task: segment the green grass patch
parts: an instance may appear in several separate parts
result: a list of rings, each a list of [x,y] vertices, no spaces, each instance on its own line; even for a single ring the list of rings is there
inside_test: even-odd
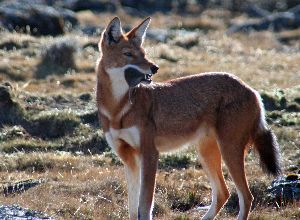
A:
[[[64,149],[65,151],[74,152],[81,152],[85,154],[101,154],[106,151],[109,151],[110,149],[102,131],[102,130],[94,128],[92,128],[86,125],[81,124],[74,132],[73,136],[68,136],[62,139],[64,143]]]
[[[270,111],[277,110],[282,110],[286,108],[287,104],[287,100],[285,96],[285,94],[283,90],[276,90],[271,93],[269,91],[268,93],[266,92],[261,93],[261,96],[266,110]]]
[[[293,112],[277,111],[273,111],[271,112],[267,112],[267,121],[270,123],[277,124],[275,125],[282,126],[299,126],[300,124],[300,112]]]
[[[51,110],[49,111],[43,111],[41,112],[37,115],[32,117],[30,120],[29,124],[27,125],[27,129],[32,135],[44,138],[56,138],[64,136],[73,132],[75,129],[80,123],[80,119],[73,113],[69,110],[60,111],[58,110]]]
[[[0,150],[5,153],[25,152],[37,152],[35,151],[44,152],[56,150],[61,150],[62,148],[62,144],[58,142],[39,140],[41,139],[35,139],[31,138],[29,139],[15,139],[3,142],[1,145]]]
[[[75,155],[71,153],[65,152],[55,151],[57,152],[27,152],[29,153],[20,152],[9,154],[4,153],[0,154],[0,171],[8,172],[17,171],[26,171],[33,172],[31,171],[45,172],[53,169],[64,171],[81,170],[93,167],[102,167],[110,164],[110,159],[104,156],[82,155]]]
[[[160,157],[159,162],[159,168],[162,169],[178,169],[187,168],[196,164],[197,159],[195,154],[190,153],[186,152],[179,152],[181,153],[168,154],[164,154]]]

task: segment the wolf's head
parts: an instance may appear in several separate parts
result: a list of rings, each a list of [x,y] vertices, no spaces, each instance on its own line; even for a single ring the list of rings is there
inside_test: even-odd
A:
[[[102,34],[101,39],[99,43],[99,48],[102,53],[102,58],[105,68],[106,72],[110,75],[111,78],[124,78],[129,86],[132,87],[137,85],[141,82],[146,83],[151,83],[151,76],[157,72],[158,66],[146,57],[145,51],[142,46],[144,41],[147,29],[151,20],[150,17],[144,20],[141,24],[137,26],[127,33],[123,33],[120,20],[118,17],[115,17],[108,25]]]

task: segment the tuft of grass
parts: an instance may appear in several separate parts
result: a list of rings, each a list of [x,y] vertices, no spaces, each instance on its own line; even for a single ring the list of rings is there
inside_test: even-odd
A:
[[[299,95],[299,88],[295,87],[296,88],[284,89],[286,90],[280,89],[276,89],[272,91],[266,92],[262,92],[261,95],[265,108],[267,111],[267,119],[269,123],[276,124],[280,126],[296,126],[300,125],[299,117],[300,115],[300,106],[297,102],[297,98]]]
[[[101,154],[106,151],[110,150],[110,148],[104,137],[103,132],[94,128],[91,129],[91,128],[84,125],[81,125],[75,130],[73,135],[69,137],[65,137],[63,142],[64,148],[66,151],[75,152],[81,152],[85,154]]]
[[[15,66],[14,64],[2,64],[4,63],[0,64],[0,70],[1,74],[2,74],[6,76],[11,80],[17,81],[21,81],[26,80],[26,79],[28,76],[25,72],[21,71],[20,72],[20,68]]]
[[[7,141],[19,138],[24,138],[29,136],[25,129],[21,126],[19,125],[16,125],[12,126],[4,126],[4,127],[0,129],[0,141]]]
[[[21,105],[17,102],[13,101],[13,102],[1,108],[0,115],[0,127],[5,124],[9,124],[11,125],[18,124],[22,123],[25,116],[25,112]]]
[[[57,38],[52,44],[48,45],[47,45],[45,50],[42,54],[42,58],[40,62],[37,67],[36,73],[36,77],[39,78],[46,78],[48,75],[55,74],[59,75],[67,73],[69,71],[74,70],[76,69],[75,54],[76,50],[77,52],[77,45],[75,41],[71,39],[67,38]]]
[[[177,29],[194,30],[199,30],[207,32],[208,31],[212,30],[216,30],[222,28],[222,23],[218,21],[215,20],[202,17],[194,18],[185,19],[184,21],[177,24],[173,26],[171,26],[171,29]]]
[[[294,29],[296,30],[291,30],[283,31],[279,32],[276,36],[278,40],[282,42],[287,44],[291,44],[296,41],[299,41],[300,39],[300,30],[298,29]]]
[[[300,124],[300,113],[298,112],[293,112],[277,111],[273,111],[271,112],[267,112],[268,122],[276,124],[280,126],[299,126]]]
[[[160,59],[166,60],[170,62],[175,63],[179,60],[177,59],[170,54],[169,54],[166,52],[162,52],[159,57],[160,57]]]
[[[194,192],[186,192],[182,193],[173,191],[173,192],[171,191],[168,196],[169,196],[169,201],[172,201],[171,205],[171,209],[174,210],[182,212],[185,212],[197,206],[201,203],[202,198]]]
[[[300,203],[298,202],[295,203],[295,204],[288,207],[284,208],[275,209],[271,207],[260,207],[256,208],[252,211],[250,216],[249,219],[252,220],[295,220],[300,218],[300,212],[299,207]]]
[[[203,171],[193,168],[189,168],[184,170],[184,172],[179,172],[175,169],[170,171],[160,171],[157,180],[156,196],[156,200],[155,200],[157,204],[156,209],[158,219],[173,219],[176,217],[168,214],[173,213],[179,213],[175,216],[181,216],[184,211],[190,217],[188,213],[198,206],[200,205],[202,206],[207,203],[206,193],[209,194],[208,189],[207,180],[203,180]],[[162,216],[162,218],[158,217]]]
[[[271,196],[269,194],[267,190],[268,186],[268,182],[256,181],[258,182],[251,181],[249,185],[250,189],[251,192],[254,198],[252,205],[252,209],[260,207],[266,207],[271,206],[273,205]],[[230,213],[235,215],[238,213],[239,209],[239,201],[238,196],[235,190],[231,193],[231,195],[224,207],[226,211]]]
[[[30,118],[28,123],[26,126],[27,131],[33,135],[44,138],[55,138],[62,137],[73,132],[76,127],[80,124],[80,119],[73,113],[69,110],[60,111],[58,110],[51,110],[47,111],[43,111],[41,112],[37,115]]]
[[[173,39],[170,43],[175,45],[178,46],[182,47],[186,49],[189,49],[193,47],[198,45],[199,43],[199,36],[196,34],[186,34],[188,35],[179,36]]]
[[[287,102],[286,97],[285,99],[285,94],[283,90],[274,90],[276,91],[272,94],[263,92],[262,94],[261,92],[261,96],[266,110],[270,111],[277,110],[281,110],[286,108]]]
[[[14,95],[12,86],[8,83],[4,83],[0,85],[0,109],[1,107],[0,115],[0,127],[1,127],[6,124],[18,124],[22,122],[25,115],[25,111],[24,110],[20,104],[14,100]]]

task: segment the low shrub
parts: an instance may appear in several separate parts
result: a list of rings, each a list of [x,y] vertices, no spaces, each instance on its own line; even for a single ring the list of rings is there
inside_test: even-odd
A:
[[[195,165],[195,158],[192,158],[192,155],[187,153],[178,153],[174,154],[170,154],[162,155],[159,160],[159,168],[164,169],[183,168],[187,168],[192,165]]]
[[[69,111],[49,110],[51,111],[43,111],[39,113],[39,114],[35,116],[28,122],[26,126],[26,130],[31,134],[39,137],[46,138],[55,138],[62,137],[73,132],[76,127],[80,124],[80,120],[76,115]]]
[[[25,112],[21,105],[17,102],[14,100],[14,96],[13,89],[10,83],[6,82],[2,84],[0,84],[0,109],[1,107],[0,116],[0,127],[1,127],[6,124],[21,124],[25,116]]]
[[[76,69],[75,54],[77,46],[76,42],[74,40],[66,38],[59,38],[56,40],[51,44],[46,46],[45,50],[42,54],[42,58],[38,66],[37,65],[36,76],[38,78],[45,78],[49,75],[53,74],[57,74],[58,75],[67,73],[69,71],[74,70]]]

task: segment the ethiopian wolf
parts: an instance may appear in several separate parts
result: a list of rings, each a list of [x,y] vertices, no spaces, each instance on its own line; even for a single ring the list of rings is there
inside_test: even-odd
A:
[[[127,33],[123,33],[119,18],[115,17],[108,25],[102,34],[99,44],[101,55],[97,63],[97,104],[99,111],[99,115],[107,141],[113,150],[121,159],[125,166],[125,172],[128,185],[129,205],[129,216],[131,220],[147,220],[152,219],[153,198],[159,153],[177,149],[184,145],[191,144],[195,145],[201,163],[210,181],[212,188],[212,202],[208,211],[202,219],[214,219],[229,197],[229,193],[221,170],[221,157],[225,163],[234,182],[238,193],[240,210],[238,220],[247,220],[253,198],[249,189],[245,175],[244,166],[244,158],[249,146],[253,146],[259,154],[262,167],[269,173],[275,175],[280,174],[278,146],[274,135],[267,125],[265,120],[264,109],[260,96],[257,92],[232,74],[215,72],[198,74],[171,80],[164,83],[154,83],[150,77],[158,71],[159,67],[147,57],[142,45],[151,19],[147,18],[139,25]]]

